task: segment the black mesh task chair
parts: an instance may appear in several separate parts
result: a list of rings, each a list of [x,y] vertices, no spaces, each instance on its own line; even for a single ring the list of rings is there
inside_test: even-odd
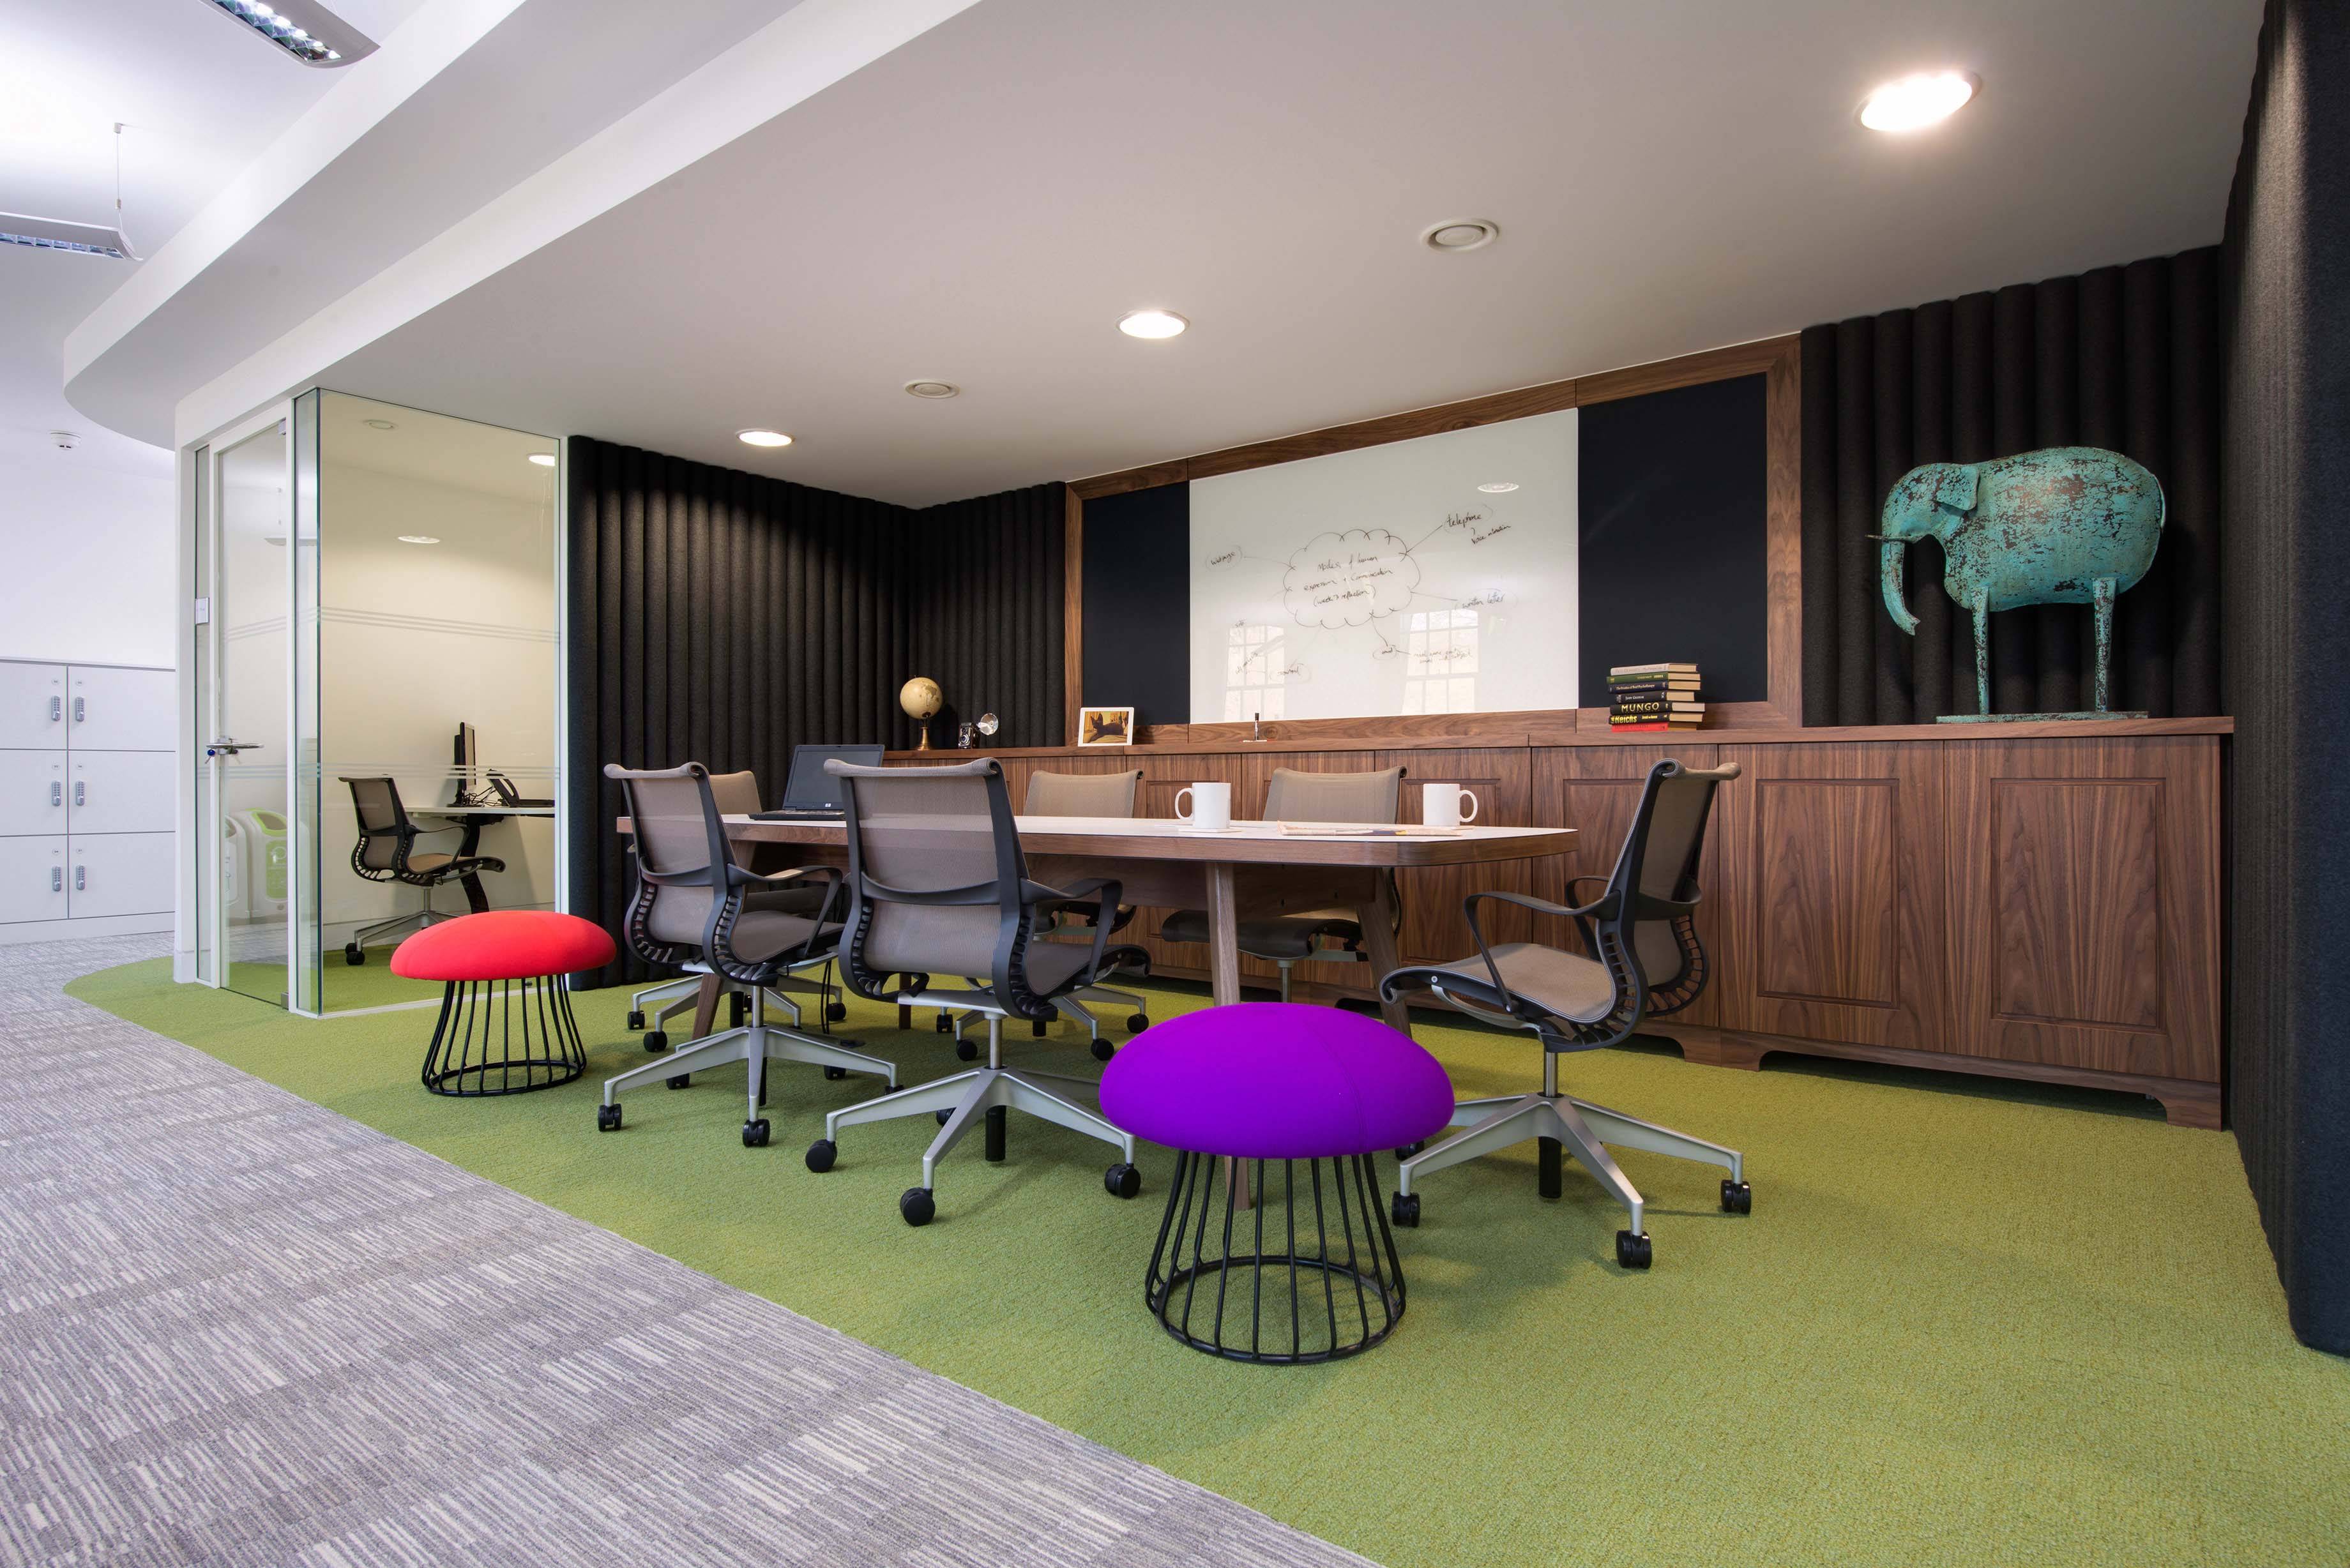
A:
[[[632,1031],[651,1029],[642,1036],[646,1051],[657,1053],[667,1048],[669,1020],[696,1008],[706,965],[695,964],[683,978],[663,981],[632,993],[626,1026]],[[805,1025],[799,1007],[789,992],[813,993],[819,997],[821,1026],[829,1033],[829,1024],[846,1017],[846,1006],[836,998],[829,979],[814,982],[785,977],[766,987],[769,1002],[788,1011],[795,1027]],[[774,889],[754,889],[745,895],[749,909],[772,909],[814,917],[821,913],[830,888],[819,882],[806,882]],[[764,809],[755,773],[747,771],[709,775],[710,789],[723,815],[749,815]],[[724,984],[733,1000],[733,1023],[739,1028],[746,1022],[747,989],[731,980]]]
[[[883,1075],[895,1087],[895,1065],[765,1020],[768,989],[782,976],[821,967],[831,960],[841,927],[823,904],[817,917],[753,906],[754,896],[815,886],[837,889],[838,872],[818,866],[762,877],[736,865],[707,770],[692,763],[671,770],[635,772],[607,764],[604,774],[620,784],[633,832],[639,885],[627,914],[626,939],[647,961],[717,974],[748,992],[747,1023],[707,1036],[668,1056],[606,1080],[597,1118],[599,1130],[616,1130],[623,1124],[618,1092],[658,1076],[674,1089],[689,1085],[691,1073],[738,1062],[746,1063],[748,1108],[742,1136],[746,1147],[768,1143],[771,1125],[762,1114],[765,1063],[778,1061],[823,1065],[828,1077],[857,1072]]]
[[[1263,821],[1341,822],[1391,825],[1398,821],[1400,784],[1406,770],[1401,766],[1369,773],[1329,774],[1275,768],[1268,792]],[[1280,1001],[1290,1001],[1292,966],[1298,962],[1361,961],[1363,932],[1352,910],[1329,909],[1239,919],[1236,924],[1236,946],[1242,954],[1272,961],[1277,966]],[[1160,940],[1203,944],[1210,940],[1209,918],[1204,910],[1186,909],[1169,915],[1159,927]]]
[[[339,776],[350,790],[359,831],[350,861],[355,874],[372,882],[390,882],[422,889],[424,904],[418,910],[365,927],[355,933],[343,950],[348,965],[364,964],[366,946],[380,936],[457,918],[432,908],[432,891],[451,880],[461,883],[471,912],[483,912],[491,908],[478,874],[504,872],[504,860],[476,854],[481,824],[475,819],[429,829],[416,826],[406,812],[393,778]],[[416,851],[419,837],[452,832],[461,835],[455,852]]]
[[[1569,885],[1602,884],[1598,897],[1574,908],[1506,892],[1475,892],[1463,902],[1477,954],[1452,963],[1400,968],[1381,980],[1381,994],[1389,1001],[1425,990],[1486,1023],[1534,1033],[1544,1049],[1540,1093],[1465,1101],[1457,1106],[1451,1125],[1465,1130],[1402,1160],[1391,1212],[1399,1224],[1417,1224],[1420,1207],[1414,1182],[1421,1176],[1534,1138],[1541,1139],[1538,1181],[1544,1198],[1561,1195],[1561,1152],[1570,1152],[1630,1212],[1629,1229],[1617,1232],[1617,1261],[1627,1268],[1648,1268],[1652,1257],[1640,1194],[1608,1155],[1611,1145],[1724,1166],[1721,1207],[1734,1213],[1751,1211],[1740,1153],[1558,1092],[1558,1054],[1622,1044],[1646,1017],[1665,1015],[1690,1005],[1705,989],[1709,965],[1693,920],[1701,894],[1696,875],[1714,790],[1741,774],[1735,763],[1703,772],[1662,760],[1651,769],[1612,875],[1575,878]],[[1530,941],[1488,946],[1479,923],[1478,906],[1491,899],[1574,920],[1586,952],[1575,955]]]
[[[921,1184],[900,1196],[900,1215],[915,1226],[933,1218],[935,1164],[983,1119],[989,1159],[1003,1158],[1009,1109],[1018,1109],[1118,1147],[1121,1157],[1106,1172],[1105,1185],[1116,1197],[1131,1198],[1141,1190],[1132,1137],[1099,1115],[1096,1083],[1058,1075],[1004,1069],[1001,1062],[1003,1019],[1049,1019],[1057,1002],[1093,981],[1104,961],[1120,889],[1116,880],[1093,879],[1058,889],[1029,880],[1001,765],[991,758],[955,766],[869,768],[829,761],[827,771],[845,782],[848,856],[849,926],[839,945],[841,971],[849,988],[872,1000],[975,1012],[988,1019],[984,1065],[827,1115],[826,1135],[806,1152],[808,1168],[826,1172],[837,1162],[838,1135],[846,1127],[928,1114],[943,1124],[921,1159]],[[1092,916],[1091,942],[1038,940],[1056,916],[1084,910]],[[962,987],[932,986],[933,975],[969,977]]]

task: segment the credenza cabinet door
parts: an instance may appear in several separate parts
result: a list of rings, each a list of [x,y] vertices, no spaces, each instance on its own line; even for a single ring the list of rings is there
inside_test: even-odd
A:
[[[67,746],[66,666],[0,662],[0,749],[56,749]]]
[[[1927,747],[1862,743],[1723,747],[1721,760],[1739,763],[1742,775],[1718,794],[1716,823],[1725,878],[1722,1023],[1758,1033],[1926,1051],[1945,1051],[1951,1012],[1942,901],[1950,843],[1943,823],[1939,772]]]
[[[130,751],[139,750],[169,751],[173,747],[176,705],[176,680],[172,670],[77,666],[69,671],[68,743],[74,750]]]
[[[67,840],[61,836],[0,838],[0,924],[62,919],[68,915]]]
[[[1951,893],[1956,1026],[1944,1049],[1982,1057],[2209,1082],[2218,1080],[2222,969],[2219,741],[2211,736],[1988,742],[1944,747]]]
[[[173,826],[175,753],[168,752],[98,752],[77,749],[71,754],[67,792],[70,831],[77,835],[170,832]]]
[[[70,917],[84,918],[151,914],[171,910],[173,895],[173,834],[166,832],[72,836],[68,841],[68,888]]]
[[[68,826],[67,753],[59,751],[0,751],[0,836],[62,834]]]

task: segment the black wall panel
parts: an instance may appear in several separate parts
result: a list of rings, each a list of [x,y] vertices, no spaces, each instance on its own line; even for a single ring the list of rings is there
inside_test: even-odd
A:
[[[1190,713],[1190,579],[1188,484],[1179,483],[1093,498],[1084,504],[1082,569],[1082,701],[1088,706],[1134,706],[1138,725],[1187,722]]]
[[[2350,615],[2343,610],[2344,541],[2350,530],[2350,7],[2311,0],[2270,0],[2222,250],[2226,383],[2226,700],[2238,722],[2232,754],[2233,900],[2229,1095],[2230,1119],[2279,1269],[2294,1329],[2311,1345],[2350,1355],[2350,970],[2342,961],[2350,920],[2350,727],[2343,718],[2350,680]]]

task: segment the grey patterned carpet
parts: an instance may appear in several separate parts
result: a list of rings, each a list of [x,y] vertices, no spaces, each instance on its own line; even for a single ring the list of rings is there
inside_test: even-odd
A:
[[[69,978],[159,951],[159,938],[0,948],[0,1563],[23,1564],[579,1565],[800,1563],[818,1565],[1314,1568],[1364,1560],[743,1293],[61,994]]]

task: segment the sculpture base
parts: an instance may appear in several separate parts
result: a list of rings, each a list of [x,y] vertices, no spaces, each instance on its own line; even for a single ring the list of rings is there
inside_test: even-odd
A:
[[[1948,714],[1940,716],[1937,722],[1950,723],[2058,722],[2145,719],[2150,716],[2146,711],[2075,711],[2054,712],[2020,712],[1977,714]]]

